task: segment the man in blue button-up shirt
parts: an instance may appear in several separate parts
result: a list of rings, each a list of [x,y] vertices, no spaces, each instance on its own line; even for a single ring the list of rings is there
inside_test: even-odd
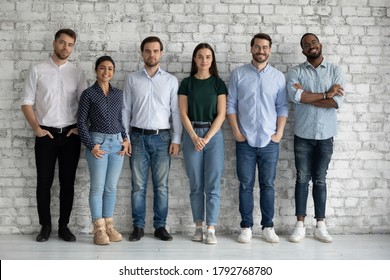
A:
[[[309,181],[313,183],[313,198],[317,225],[313,236],[323,242],[332,242],[332,238],[327,231],[324,221],[326,204],[326,174],[333,151],[333,138],[337,133],[337,123],[336,110],[341,107],[344,100],[344,77],[339,67],[325,61],[322,55],[322,45],[317,36],[311,33],[302,35],[301,41],[302,53],[307,57],[307,61],[291,69],[288,74],[287,91],[294,105],[294,148],[296,172],[295,199],[297,221],[294,232],[290,237],[290,242],[300,242],[305,236],[304,219],[306,215],[306,209]]]
[[[251,43],[252,62],[235,69],[230,76],[227,103],[227,115],[236,143],[237,175],[240,182],[239,193],[239,208],[242,220],[240,224],[242,231],[237,240],[242,243],[250,242],[252,236],[253,216],[253,190],[257,165],[259,171],[260,203],[262,218],[261,223],[263,231],[263,238],[267,241],[273,243],[279,242],[279,238],[275,233],[273,227],[274,205],[274,181],[276,174],[276,168],[279,152],[279,143],[282,137],[288,114],[288,106],[284,74],[269,65],[268,60],[271,53],[272,40],[268,34],[259,33],[252,38]]]
[[[144,69],[130,74],[125,78],[124,91],[123,121],[131,140],[130,151],[130,164],[132,176],[132,213],[134,229],[128,240],[132,241],[139,241],[144,234],[144,230],[146,210],[146,192],[149,170],[151,170],[154,196],[154,219],[153,225],[155,229],[154,236],[165,241],[172,240],[172,236],[165,229],[168,210],[168,178],[170,166],[170,156],[179,154],[182,128],[178,106],[178,79],[160,68],[160,59],[163,54],[163,44],[158,37],[152,36],[144,39],[141,44],[141,53],[144,63]],[[170,129],[170,119],[172,119],[173,133],[171,138]]]

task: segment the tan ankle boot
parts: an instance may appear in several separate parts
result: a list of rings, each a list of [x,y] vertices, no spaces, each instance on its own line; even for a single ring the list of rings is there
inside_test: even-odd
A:
[[[109,238],[109,241],[114,242],[121,241],[122,239],[122,235],[118,232],[116,230],[114,226],[113,218],[105,218],[106,227],[106,231]]]
[[[109,238],[106,232],[106,224],[104,219],[102,217],[101,219],[97,219],[93,224],[94,228],[93,232],[94,236],[93,240],[96,245],[108,245],[109,243]]]

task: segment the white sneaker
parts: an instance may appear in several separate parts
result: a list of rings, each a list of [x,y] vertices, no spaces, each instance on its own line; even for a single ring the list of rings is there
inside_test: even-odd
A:
[[[291,241],[289,242],[298,243],[304,239],[306,234],[306,228],[304,227],[304,223],[301,221],[297,221],[295,226],[293,234],[292,234],[289,239]]]
[[[276,234],[273,227],[267,227],[263,229],[262,237],[268,242],[271,243],[277,243],[279,242],[279,238]]]
[[[327,231],[326,224],[322,221],[318,221],[317,224],[316,229],[315,227],[314,237],[320,241],[326,243],[330,243],[334,240],[333,239],[329,234]]]
[[[196,230],[194,236],[192,237],[192,241],[198,242],[202,242],[203,240],[203,227],[196,227]]]
[[[208,244],[217,244],[217,239],[215,235],[215,230],[208,230],[206,234],[206,238],[205,243]]]
[[[243,228],[242,227],[241,232],[238,238],[238,242],[241,243],[247,243],[251,241],[252,235],[252,229],[250,228]]]

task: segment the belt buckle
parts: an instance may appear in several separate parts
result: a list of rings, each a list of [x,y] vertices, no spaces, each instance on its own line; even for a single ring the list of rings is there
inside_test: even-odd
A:
[[[58,133],[60,134],[63,133],[63,128],[62,127],[58,129]]]
[[[159,129],[157,129],[155,134],[152,135],[158,135],[159,133]]]

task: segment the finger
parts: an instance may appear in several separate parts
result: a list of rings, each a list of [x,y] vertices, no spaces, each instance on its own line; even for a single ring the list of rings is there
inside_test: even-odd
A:
[[[47,135],[52,139],[54,139],[53,135],[48,131],[45,132],[47,132],[46,135]]]

